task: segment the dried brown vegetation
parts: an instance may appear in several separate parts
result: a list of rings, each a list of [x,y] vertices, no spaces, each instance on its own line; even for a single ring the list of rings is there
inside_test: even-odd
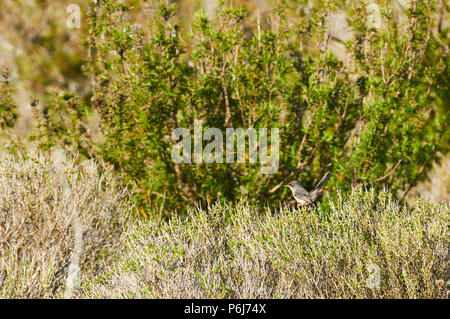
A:
[[[99,261],[106,249],[110,249],[118,245],[117,239],[121,232],[127,209],[124,199],[124,192],[116,189],[116,184],[108,171],[99,175],[88,166],[81,171],[72,163],[68,163],[60,169],[41,157],[22,161],[9,156],[2,156],[0,162],[0,298],[48,298],[62,296],[70,263],[73,269],[81,268],[81,279],[99,273],[105,260]]]

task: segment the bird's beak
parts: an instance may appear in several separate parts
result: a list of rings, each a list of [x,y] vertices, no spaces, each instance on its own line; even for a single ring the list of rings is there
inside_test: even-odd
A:
[[[287,184],[286,186],[285,184],[285,187],[289,187],[291,186]]]

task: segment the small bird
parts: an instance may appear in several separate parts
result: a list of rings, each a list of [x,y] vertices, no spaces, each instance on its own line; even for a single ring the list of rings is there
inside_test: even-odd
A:
[[[317,184],[311,192],[309,192],[303,187],[301,183],[297,181],[293,181],[286,185],[288,187],[291,189],[294,197],[300,207],[303,206],[315,205],[315,202],[317,198],[319,191],[329,178],[332,172],[328,171]]]

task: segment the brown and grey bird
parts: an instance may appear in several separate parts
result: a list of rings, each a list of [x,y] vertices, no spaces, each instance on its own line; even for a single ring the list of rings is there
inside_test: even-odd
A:
[[[297,181],[293,181],[286,185],[288,187],[292,190],[293,196],[297,202],[299,206],[305,206],[314,205],[318,195],[319,191],[329,178],[331,176],[331,172],[327,172],[321,179],[310,193],[303,187],[301,183]]]

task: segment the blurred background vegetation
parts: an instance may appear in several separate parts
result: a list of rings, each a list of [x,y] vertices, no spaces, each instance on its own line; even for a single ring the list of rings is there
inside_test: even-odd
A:
[[[444,1],[236,1],[223,3],[218,1],[86,1],[19,1],[5,0],[0,3],[0,63],[2,70],[0,97],[1,150],[24,156],[33,151],[45,152],[54,159],[80,154],[77,160],[96,159],[109,163],[123,183],[133,190],[133,199],[142,214],[147,215],[150,208],[184,211],[186,204],[205,203],[220,197],[234,201],[245,195],[263,205],[278,205],[280,200],[291,199],[288,190],[281,187],[292,179],[299,179],[310,188],[327,169],[334,171],[327,188],[330,193],[360,185],[388,186],[399,199],[405,199],[412,203],[419,193],[430,196],[433,201],[449,200],[449,138],[448,3]],[[224,132],[227,127],[280,128],[280,170],[275,175],[260,175],[260,164],[206,164],[184,165],[172,163],[170,153],[174,142],[169,137],[175,127],[193,128],[194,119],[202,120],[203,128],[218,127]],[[81,28],[68,28],[66,7],[77,3],[81,9]]]

